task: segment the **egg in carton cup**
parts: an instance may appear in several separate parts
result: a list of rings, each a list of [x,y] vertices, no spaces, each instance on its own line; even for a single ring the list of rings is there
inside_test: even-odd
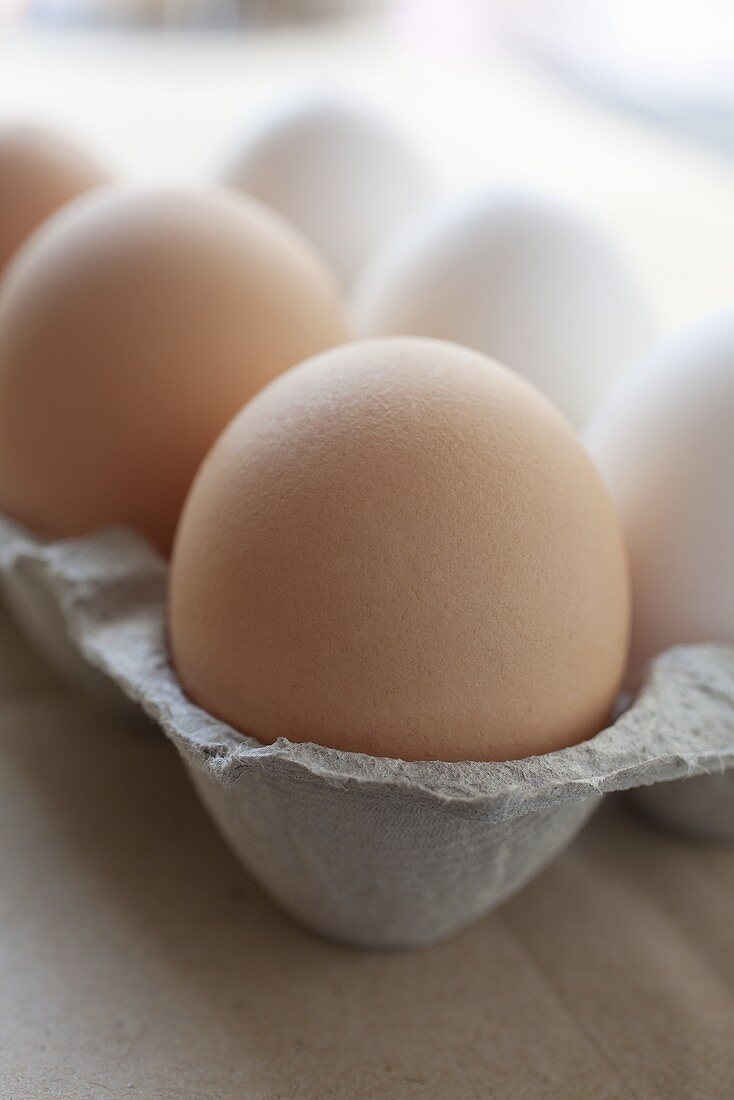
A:
[[[734,310],[729,309],[700,320],[657,344],[633,371],[621,377],[597,409],[584,431],[585,444],[611,495],[622,526],[630,560],[634,604],[633,631],[628,678],[638,682],[649,659],[677,642],[734,641],[734,587],[731,583],[731,565],[734,548],[734,494],[731,473],[734,462],[734,444],[731,428],[734,405],[734,377],[731,366],[734,343]],[[633,799],[647,815],[672,829],[715,840],[734,838],[734,773],[639,789]]]
[[[4,448],[2,500],[16,514],[38,521],[39,527],[61,533],[93,530],[105,522],[124,521],[145,532],[166,552],[185,492],[204,452],[234,411],[269,379],[282,369],[323,348],[339,343],[348,333],[334,281],[304,240],[288,226],[247,198],[238,202],[228,191],[208,195],[175,192],[128,194],[115,188],[97,188],[49,221],[14,261],[14,274],[9,276],[4,297],[3,332],[6,366],[1,403],[4,419],[0,436]],[[131,562],[145,562],[146,583],[157,586],[166,568],[155,555],[151,557],[144,542],[138,540],[136,553],[126,556],[135,538],[129,530],[110,530],[96,536],[43,542],[13,524],[1,521],[0,574],[8,604],[52,662],[75,681],[109,705],[129,709],[138,687],[126,681],[116,688],[97,666],[97,660],[75,624],[81,603],[89,602],[89,609],[105,605],[111,623],[124,611],[128,599],[140,600],[139,584],[145,583],[137,574],[130,574]],[[691,462],[683,455],[683,469],[664,469],[666,486],[688,486],[688,499],[680,502],[669,493],[674,516],[682,517],[686,529],[701,532],[702,547],[718,546],[721,541],[707,537],[713,510],[707,506],[706,520],[685,514],[691,501],[707,501],[713,468],[723,473],[722,495],[726,494],[731,400],[729,361],[732,329],[731,318],[709,332],[694,333],[690,347],[684,347],[676,372],[681,382],[665,406],[674,445],[662,447],[654,431],[658,397],[672,375],[665,361],[662,382],[652,371],[650,394],[636,395],[612,415],[610,433],[614,446],[610,455],[594,454],[614,494],[620,515],[625,513],[625,484],[619,485],[615,448],[619,445],[621,466],[633,473],[634,497],[640,478],[636,474],[643,460],[630,462],[630,439],[653,440],[659,454],[684,454],[674,443],[696,425],[699,412],[710,465],[703,471],[703,491],[691,491]],[[569,685],[560,673],[555,684],[550,660],[541,676],[529,652],[512,673],[515,703],[523,680],[517,669],[533,669],[532,697],[545,701],[550,718],[545,741],[535,742],[538,724],[525,737],[503,725],[505,697],[491,678],[484,676],[491,661],[483,660],[476,671],[471,661],[465,662],[477,682],[483,683],[484,696],[473,701],[474,728],[468,734],[463,717],[449,748],[456,755],[472,756],[465,748],[474,738],[494,752],[493,736],[500,734],[504,753],[508,744],[515,744],[516,755],[527,757],[529,751],[545,754],[528,757],[525,763],[454,765],[437,763],[398,763],[398,751],[389,751],[389,758],[377,755],[383,746],[358,744],[366,723],[333,742],[343,749],[366,748],[376,754],[373,757],[334,749],[319,749],[316,758],[326,754],[328,766],[318,765],[333,787],[344,775],[344,786],[352,774],[341,758],[380,761],[375,771],[378,781],[403,792],[416,784],[427,807],[437,799],[447,801],[435,775],[452,775],[457,766],[505,776],[508,769],[519,767],[524,775],[530,761],[566,760],[584,754],[582,748],[549,751],[577,740],[585,746],[596,743],[587,739],[603,722],[587,709],[582,717],[577,706],[575,716],[565,717],[559,704],[572,696],[590,692],[585,676],[569,651],[558,652],[557,669],[577,669],[577,690],[569,691]],[[646,789],[637,796],[653,814],[675,826],[714,836],[734,835],[734,806],[729,775]],[[434,509],[430,514],[454,515],[453,487],[458,500],[467,479],[473,493],[476,472],[467,473],[470,460],[483,457],[468,450],[462,455],[467,433],[459,430],[452,439],[442,437],[443,424],[436,422],[434,462],[439,477],[444,459],[455,461],[461,477],[454,481],[441,509]],[[560,596],[554,609],[556,623],[565,598],[573,622],[574,600],[578,611],[594,595],[594,561],[600,566],[602,558],[589,553],[587,569],[580,560],[585,583],[568,585],[569,577],[575,577],[573,564],[559,577],[553,572],[558,563],[558,554],[547,574],[544,569],[535,571],[546,578],[542,604],[549,591]],[[533,211],[520,201],[482,201],[466,215],[474,229],[481,223],[487,233],[498,223],[525,225],[531,214],[550,233],[557,220],[554,211]],[[591,267],[620,293],[612,295],[617,313],[636,319],[630,330],[635,345],[647,332],[626,279],[602,247]],[[575,398],[585,383],[600,379],[598,355],[593,356],[597,370],[590,371],[586,341],[568,343],[568,334],[576,331],[574,323],[557,323],[557,310],[550,312],[562,340],[561,361],[568,361],[570,352],[584,345],[579,366],[568,375],[576,381],[567,390]],[[576,646],[576,657],[586,641],[594,676],[605,662],[610,676],[619,657],[619,631],[594,631]],[[537,493],[526,511],[498,499],[505,521],[514,522],[513,515],[535,516],[554,538],[553,526],[564,526],[553,511],[553,504],[564,505],[561,497]],[[374,720],[390,750],[406,737],[405,723],[393,736],[387,705]],[[715,584],[721,571],[721,562],[701,568],[700,554],[688,553],[689,568],[697,582],[702,575]],[[524,455],[529,483],[550,463],[553,467],[556,457],[553,452]],[[447,417],[464,385],[459,374],[453,374],[451,384],[437,395]],[[291,773],[300,775],[314,746],[290,747],[291,756],[283,757]],[[572,251],[591,256],[597,246],[581,225],[571,234]],[[48,144],[47,138],[21,136],[19,164],[39,170],[35,153],[29,161],[26,147]],[[671,591],[693,591],[695,586],[680,583],[680,575],[662,586],[661,606],[672,607]],[[424,347],[419,374],[439,366],[445,352]],[[108,179],[108,173],[95,169],[74,183],[74,193]],[[600,605],[606,600],[606,614],[613,615],[616,601],[613,588],[597,583]],[[242,729],[258,728],[266,741],[271,731],[230,710],[230,720]],[[220,764],[209,771],[229,779],[237,769],[223,763],[239,748],[220,752]],[[602,325],[602,346],[615,362],[627,356],[609,352],[609,333],[620,329],[616,322]],[[491,348],[494,352],[499,320],[516,318],[517,309],[502,309],[493,321]],[[606,714],[615,689],[609,690],[610,682],[596,684]],[[464,534],[456,543],[466,545],[476,533],[459,522],[449,535]],[[407,446],[401,454],[394,455],[396,468],[423,452]],[[477,728],[477,715],[483,720],[488,704],[494,712],[488,735]],[[206,638],[189,647],[189,668],[183,678],[190,688],[191,654],[208,648]],[[424,286],[422,280],[405,272],[404,283],[411,301],[414,287]],[[462,694],[449,666],[440,670],[452,688],[449,694]],[[508,876],[519,875],[524,864],[518,853],[508,864]],[[216,384],[201,372],[201,363],[217,364]],[[61,169],[69,159],[63,148],[49,149]],[[365,334],[383,330],[378,318],[359,326]],[[100,370],[99,348],[112,349],[106,369]],[[406,845],[421,848],[407,827],[400,827]],[[221,714],[230,704],[210,695],[210,705]],[[326,438],[340,417],[327,418],[320,429]],[[219,804],[203,779],[197,779],[206,800]],[[408,403],[425,411],[416,385]],[[40,467],[36,433],[45,437],[45,453]],[[474,563],[477,574],[491,558],[478,552]],[[530,284],[524,276],[519,291],[524,309]],[[382,451],[369,443],[364,455],[372,462]],[[260,747],[261,756],[281,760],[274,748]],[[713,630],[714,637],[729,637],[730,614],[722,630]],[[432,552],[446,550],[446,545],[432,547],[425,530],[429,565]],[[538,594],[525,576],[525,589],[520,585],[520,595]],[[469,337],[465,317],[459,337],[476,344],[475,336]],[[445,713],[434,721],[434,729],[447,730]],[[397,349],[390,352],[398,366],[408,353]],[[301,729],[291,729],[297,742],[310,742]],[[444,744],[429,746],[431,758],[440,757]],[[571,267],[583,272],[583,284],[587,281],[588,261]],[[401,750],[422,753],[421,739]],[[581,286],[569,298],[577,314]],[[668,637],[649,652],[662,650],[677,638]],[[633,432],[628,405],[640,414]],[[467,286],[471,271],[453,281],[457,285]],[[231,670],[219,681],[228,679],[237,690],[239,684]],[[228,829],[236,829],[223,810],[219,815]],[[533,272],[534,250],[531,247],[526,276]],[[432,700],[418,696],[424,711],[430,711]],[[471,515],[471,491],[463,503],[468,506],[463,522]],[[434,470],[424,463],[427,480],[433,485]],[[531,414],[540,438],[544,433],[536,414]],[[507,358],[517,365],[516,352],[508,345]],[[655,483],[647,487],[657,501],[661,496]],[[395,287],[383,296],[387,303],[395,300]],[[27,430],[28,423],[44,427],[40,434]],[[511,429],[524,435],[528,420]],[[525,363],[525,372],[533,376],[536,363]],[[505,617],[512,631],[520,618]],[[387,331],[402,330],[405,326],[388,323]],[[626,531],[628,545],[634,545],[634,531]],[[653,594],[648,578],[640,590]],[[161,400],[165,397],[166,417],[160,417]],[[501,385],[498,408],[506,408]],[[670,523],[659,525],[661,532],[673,529]],[[107,596],[119,601],[113,608],[107,604]],[[569,233],[565,231],[559,239],[565,247]],[[512,819],[524,820],[529,815],[518,812]],[[533,860],[527,862],[527,875],[535,868]],[[420,539],[404,540],[411,549]],[[579,488],[574,479],[559,482]],[[595,654],[597,638],[600,652],[606,645],[608,652]],[[548,389],[553,371],[543,378]],[[476,295],[463,295],[470,306]],[[391,477],[384,478],[384,488],[390,489]],[[653,555],[655,565],[662,559],[659,552]],[[719,410],[721,424],[710,413]],[[702,385],[701,357],[706,368]],[[579,800],[569,799],[568,811]],[[641,509],[633,509],[634,524]],[[545,230],[537,237],[547,243]],[[136,447],[130,448],[129,439],[136,438]],[[279,746],[283,737],[270,737]],[[394,768],[400,772],[400,782],[393,775]],[[399,527],[399,511],[392,521]],[[433,590],[443,594],[441,582]],[[370,384],[375,368],[369,365]],[[585,527],[586,534],[593,529],[593,522]],[[478,540],[485,551],[492,547]],[[675,403],[683,411],[677,418]],[[486,418],[482,431],[493,421]],[[546,338],[535,345],[547,346]],[[238,746],[243,735],[235,734]],[[491,257],[491,247],[482,253]],[[452,293],[446,293],[446,301],[452,300]],[[377,282],[385,282],[384,271]],[[492,483],[501,486],[501,477]]]
[[[297,919],[327,936],[368,948],[414,948],[444,939],[518,890],[570,841],[606,792],[721,772],[734,763],[734,648],[714,645],[674,649],[660,658],[634,704],[611,726],[604,728],[626,664],[629,599],[625,558],[614,509],[571,429],[541,395],[512,372],[466,348],[435,341],[396,339],[343,345],[280,375],[243,408],[204,458],[179,520],[170,570],[152,543],[123,527],[71,539],[43,540],[5,518],[0,528],[0,570],[16,609],[72,672],[88,664],[163,728],[177,747],[203,801],[228,842],[255,878]]]
[[[83,687],[105,685],[159,724],[176,746],[204,804],[226,840],[250,873],[299,921],[324,935],[367,948],[413,948],[444,940],[519,890],[569,843],[607,792],[639,788],[705,774],[725,785],[729,805],[734,761],[734,647],[723,645],[678,646],[656,659],[637,698],[615,723],[585,742],[547,754],[509,762],[407,762],[280,739],[268,746],[231,728],[189,701],[170,663],[166,639],[167,565],[149,543],[129,530],[118,528],[75,540],[44,541],[4,518],[0,523],[0,566],[4,590],[14,592],[13,610],[35,639]],[[695,805],[681,825],[695,832],[712,805]]]

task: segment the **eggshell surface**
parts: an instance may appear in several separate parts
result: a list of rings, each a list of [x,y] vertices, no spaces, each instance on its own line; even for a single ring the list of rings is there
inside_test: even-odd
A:
[[[170,635],[174,665],[188,695],[206,710],[266,743],[281,737],[376,755],[412,759],[508,759],[546,752],[591,736],[603,727],[625,664],[629,613],[626,561],[614,512],[598,476],[566,423],[536,390],[512,372],[471,350],[429,339],[391,339],[353,343],[315,357],[276,380],[246,407],[223,433],[202,467],[186,503],[171,560]]]
[[[437,203],[404,226],[373,258],[355,289],[353,307],[356,330],[359,336],[420,335],[456,341],[495,357],[534,383],[577,426],[582,424],[610,383],[648,348],[652,329],[647,307],[625,263],[602,232],[576,213],[553,201],[520,192],[497,189]]]
[[[307,355],[342,341],[346,332],[335,283],[307,243],[278,217],[255,202],[228,192],[167,189],[133,191],[106,187],[76,202],[52,218],[17,257],[0,292],[0,507],[38,532],[58,536],[82,534],[109,523],[129,523],[167,551],[184,497],[200,462],[217,434],[243,403],[275,375]]]
[[[425,202],[433,189],[428,170],[406,138],[379,113],[330,95],[313,95],[285,102],[264,116],[228,162],[222,177],[225,182],[252,195],[276,209],[304,233],[325,258],[344,284],[350,284],[376,246],[419,205]]]
[[[0,127],[0,274],[23,242],[43,221],[66,203],[88,190],[111,180],[110,172],[87,152],[53,131],[35,125],[7,125]]]
[[[629,549],[633,590],[633,623],[630,678],[638,679],[647,660],[672,644],[704,642],[734,642],[734,310],[704,320],[660,345],[646,361],[621,382],[590,424],[585,440],[616,504]]]

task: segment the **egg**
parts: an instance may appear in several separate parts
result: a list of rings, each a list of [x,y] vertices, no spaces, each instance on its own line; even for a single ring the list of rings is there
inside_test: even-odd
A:
[[[472,350],[439,341],[398,338],[351,343],[317,356],[274,381],[233,420],[206,459],[189,494],[176,538],[170,580],[170,636],[174,666],[189,697],[212,714],[267,744],[281,737],[396,759],[501,760],[556,750],[594,735],[607,720],[626,660],[629,608],[626,560],[613,508],[594,468],[565,421],[537,391],[514,373]]]
[[[7,125],[0,128],[0,274],[25,239],[50,215],[63,205],[89,189],[110,181],[112,177],[108,170],[91,155],[62,136],[42,127],[30,125]]]
[[[344,284],[350,284],[376,246],[431,193],[432,183],[426,165],[402,134],[386,118],[364,106],[328,95],[313,95],[286,100],[264,115],[230,158],[222,174],[223,181],[267,203],[293,223],[312,241]]]
[[[613,379],[649,347],[652,324],[644,300],[626,265],[603,234],[581,216],[553,201],[518,192],[496,189],[438,203],[406,224],[373,258],[355,289],[353,308],[356,333],[361,336],[420,335],[462,342],[506,363],[542,390],[576,426],[582,424]]]
[[[734,641],[734,316],[734,309],[704,320],[663,343],[619,384],[587,429],[585,441],[616,504],[629,548],[633,589],[633,619],[630,680],[637,682],[648,659],[670,646],[681,643]]]
[[[58,537],[80,535],[109,523],[126,523],[149,537],[164,552],[168,551],[180,509],[198,465],[221,428],[256,391],[285,368],[346,338],[343,312],[335,282],[306,241],[280,218],[254,201],[224,190],[158,189],[131,191],[111,186],[81,198],[50,219],[17,256],[0,291],[0,508],[38,532]]]

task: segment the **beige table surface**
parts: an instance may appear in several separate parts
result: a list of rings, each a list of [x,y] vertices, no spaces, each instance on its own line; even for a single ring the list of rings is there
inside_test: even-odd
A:
[[[231,857],[201,809],[171,747],[162,738],[100,716],[56,682],[0,617],[0,1098],[11,1100],[124,1100],[356,1100],[374,1098],[457,1100],[727,1100],[734,1095],[734,850],[698,845],[656,832],[619,803],[607,803],[574,845],[520,895],[449,944],[416,954],[358,954],[318,941],[283,917]],[[36,112],[75,130],[133,173],[181,176],[207,173],[240,123],[282,85],[317,78],[370,95],[412,127],[447,187],[504,179],[537,184],[580,204],[616,234],[650,295],[663,331],[731,301],[734,282],[734,166],[702,151],[599,111],[501,55],[461,62],[398,50],[378,28],[370,24],[227,41],[25,36],[0,38],[0,117]]]
[[[200,806],[172,747],[158,734],[103,717],[52,679],[4,618],[0,623],[0,1095],[9,1100],[127,1100],[349,1100],[353,1098],[525,1100],[726,1100],[734,1094],[734,850],[696,845],[655,831],[620,804],[606,803],[574,845],[517,897],[448,944],[419,952],[387,955],[355,952],[317,940],[281,914],[230,855]]]

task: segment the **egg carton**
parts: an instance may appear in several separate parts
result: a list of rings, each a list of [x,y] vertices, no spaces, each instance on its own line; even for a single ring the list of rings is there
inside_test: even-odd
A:
[[[732,824],[730,767],[734,766],[734,646],[718,645],[676,647],[657,658],[639,695],[613,724],[585,743],[541,756],[507,762],[406,762],[279,740],[267,746],[221,722],[188,701],[170,664],[166,644],[166,562],[140,537],[125,529],[110,529],[85,538],[46,542],[0,517],[0,575],[11,606],[33,638],[64,672],[113,706],[140,707],[174,742],[203,802],[232,849],[255,878],[298,920],[327,936],[358,945],[379,948],[421,947],[444,939],[515,893],[568,844],[607,792],[652,786],[662,803],[670,793],[686,827],[700,832],[712,809],[709,795],[682,810],[679,795],[699,783],[721,794],[729,809],[715,825]]]

